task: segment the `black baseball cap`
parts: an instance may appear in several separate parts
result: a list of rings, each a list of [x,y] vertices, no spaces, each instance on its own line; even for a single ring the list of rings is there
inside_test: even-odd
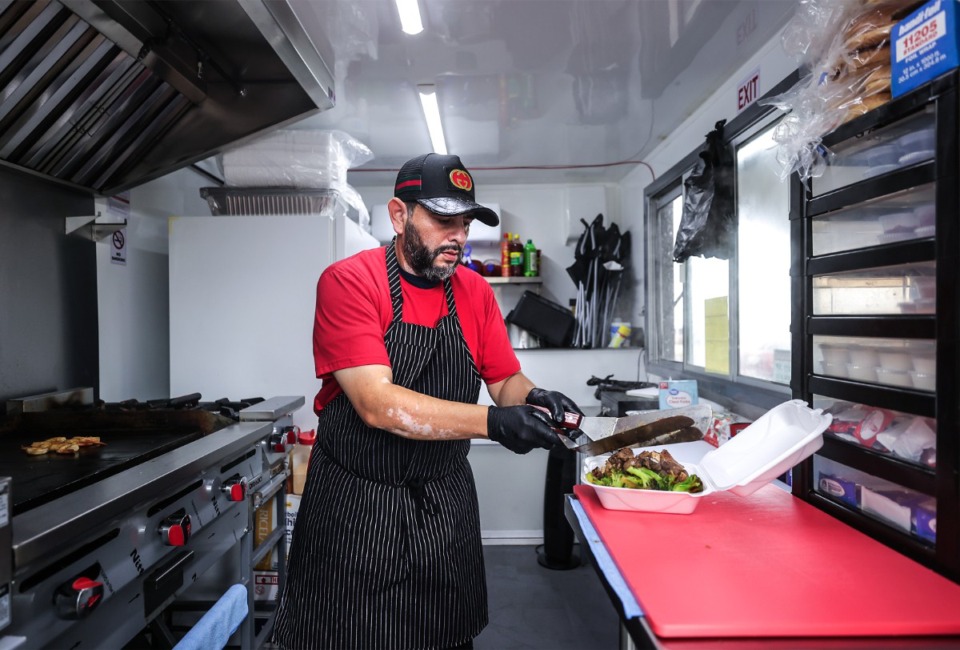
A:
[[[493,210],[476,203],[473,179],[458,156],[429,153],[407,161],[399,170],[396,181],[394,196],[406,202],[415,201],[431,212],[445,216],[455,216],[470,212],[475,219],[489,226],[499,225],[499,217]]]

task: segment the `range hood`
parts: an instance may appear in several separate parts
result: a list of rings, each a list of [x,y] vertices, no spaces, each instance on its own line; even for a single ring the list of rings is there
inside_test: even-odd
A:
[[[0,162],[108,197],[198,161],[269,130],[333,106],[333,77],[287,1],[279,0],[0,0]]]

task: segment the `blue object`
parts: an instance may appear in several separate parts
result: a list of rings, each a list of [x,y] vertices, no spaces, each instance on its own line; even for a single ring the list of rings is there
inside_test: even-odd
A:
[[[896,24],[891,32],[891,88],[893,97],[899,96],[960,65],[958,54],[958,9],[956,0],[931,0]]]
[[[174,648],[174,650],[206,650],[221,649],[225,647],[230,637],[236,630],[248,614],[248,593],[245,586],[237,584],[229,588],[225,593],[214,605],[191,629]]]

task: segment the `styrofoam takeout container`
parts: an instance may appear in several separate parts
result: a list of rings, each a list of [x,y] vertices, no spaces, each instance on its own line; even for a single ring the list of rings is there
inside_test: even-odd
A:
[[[740,496],[748,496],[817,451],[823,445],[823,433],[832,420],[832,416],[810,408],[802,400],[790,400],[770,410],[722,446],[704,454],[698,463],[682,463],[688,472],[699,476],[705,487],[701,493],[673,492],[600,486],[587,482],[586,474],[596,467],[603,466],[609,455],[589,457],[584,460],[582,482],[595,490],[602,505],[608,509],[677,514],[691,514],[702,498],[718,491],[729,491]],[[635,455],[645,450],[659,451],[660,448],[633,449]]]

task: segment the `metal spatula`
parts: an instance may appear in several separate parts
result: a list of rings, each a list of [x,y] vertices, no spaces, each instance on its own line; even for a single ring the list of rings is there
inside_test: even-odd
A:
[[[567,413],[563,427],[570,429],[578,429],[583,432],[572,439],[564,434],[559,437],[568,449],[589,455],[598,455],[636,444],[647,446],[695,441],[703,438],[703,432],[697,425],[697,419],[708,418],[711,412],[708,406],[696,406],[643,413],[618,418],[581,416],[575,413]]]

